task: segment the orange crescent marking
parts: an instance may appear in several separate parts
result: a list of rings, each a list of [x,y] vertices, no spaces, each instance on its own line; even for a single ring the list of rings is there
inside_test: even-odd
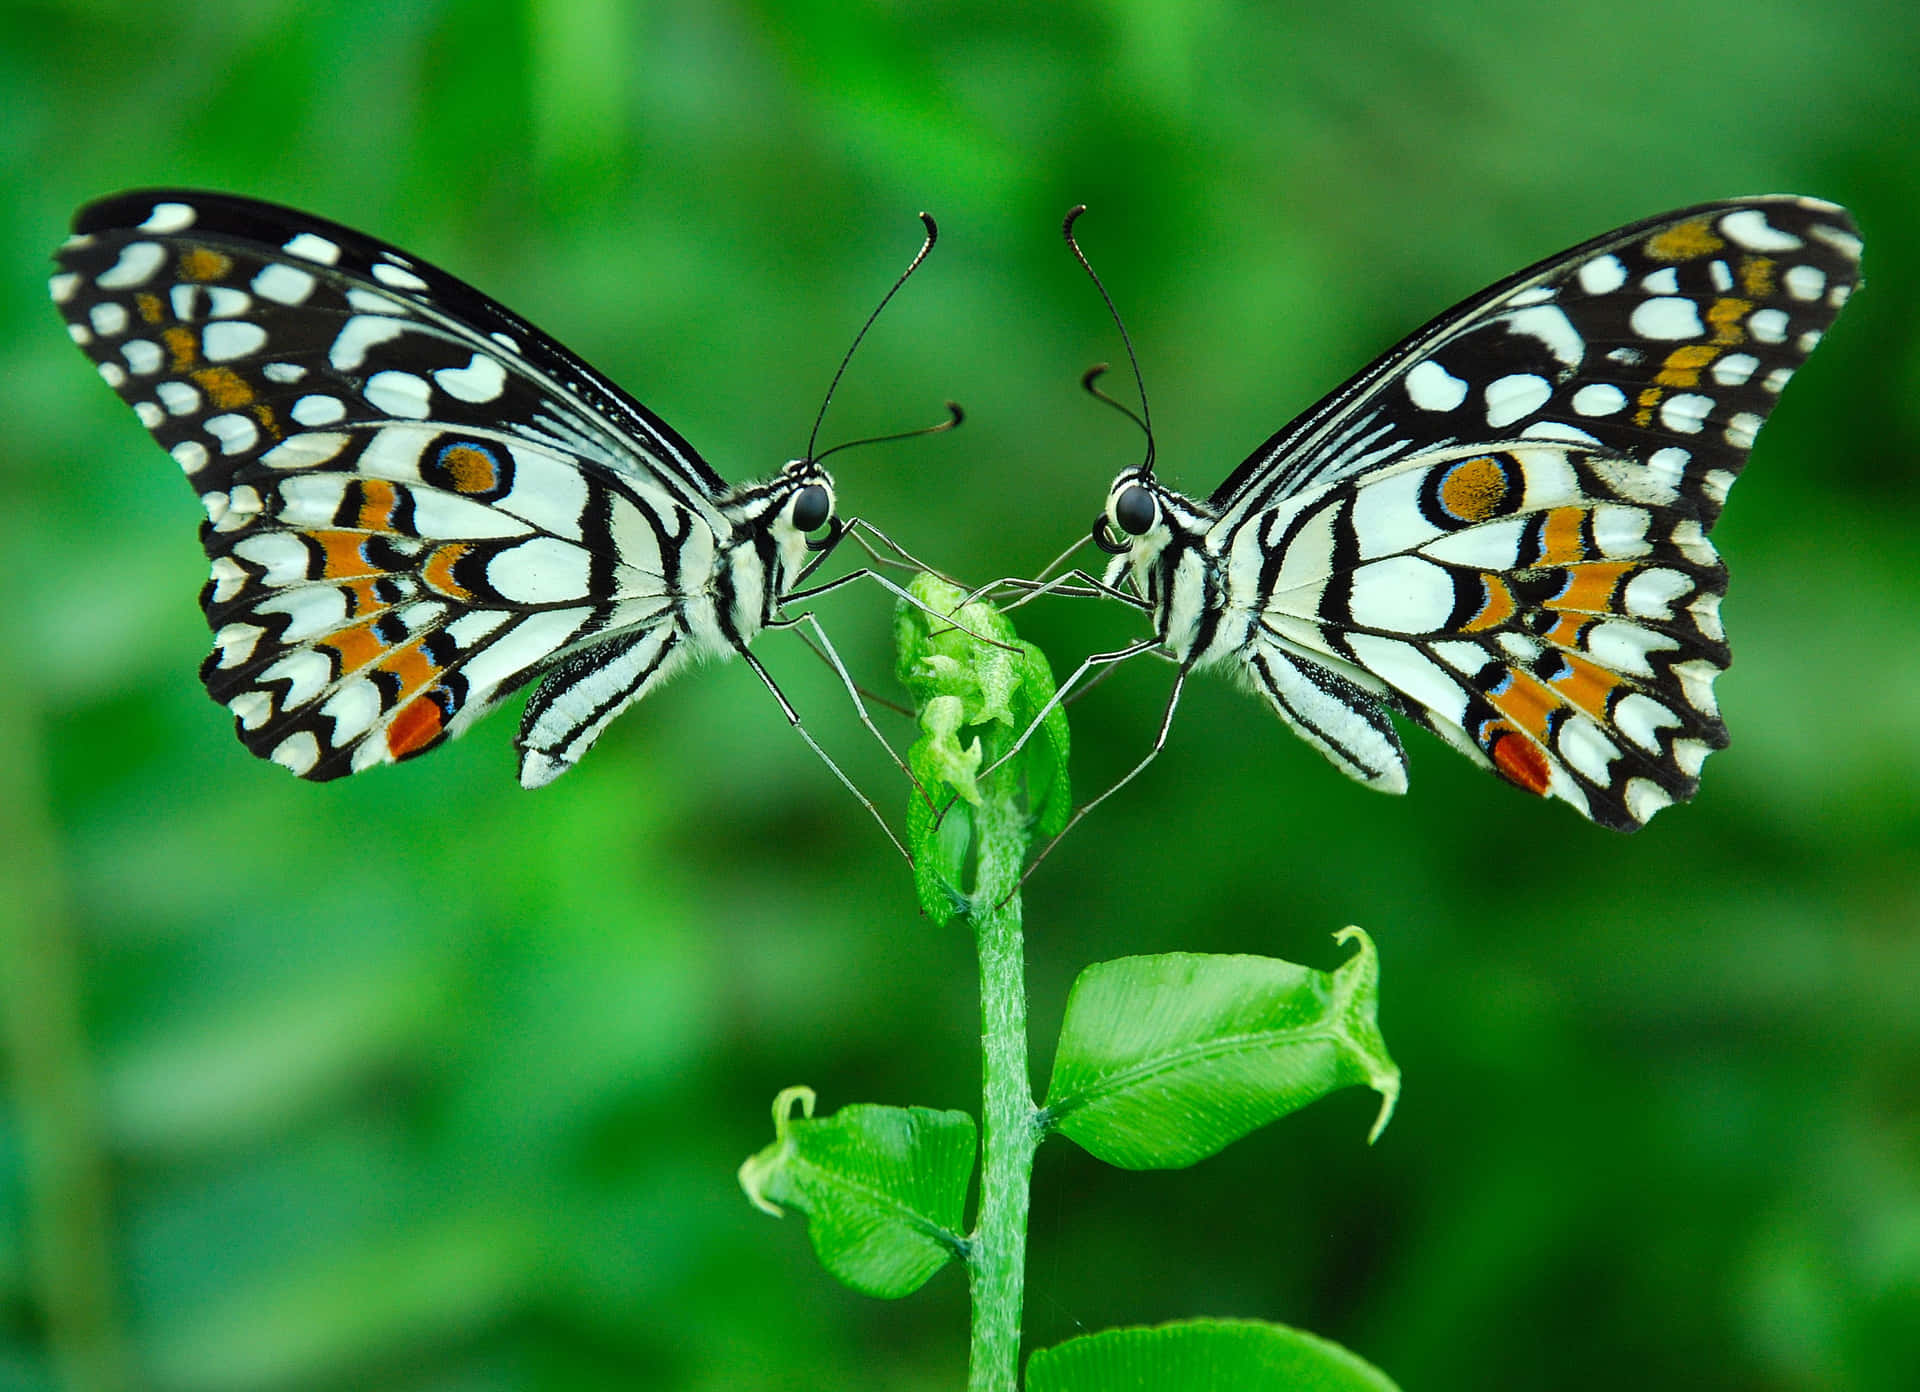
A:
[[[1505,622],[1515,613],[1517,606],[1510,590],[1498,576],[1483,572],[1480,577],[1486,597],[1480,610],[1461,627],[1463,632],[1476,632],[1486,630]]]
[[[356,671],[379,659],[387,647],[374,633],[370,624],[360,624],[339,631],[320,641],[316,646],[322,645],[333,648],[340,655],[340,669],[343,674]]]
[[[474,595],[453,578],[453,568],[463,556],[472,549],[468,543],[450,543],[436,548],[421,568],[420,575],[424,582],[436,591],[456,600],[471,601]]]
[[[341,587],[341,592],[347,596],[350,615],[360,616],[376,610],[384,610],[387,606],[378,597],[375,591],[376,580],[357,580]]]
[[[356,518],[356,526],[369,531],[387,531],[391,528],[398,495],[393,483],[380,479],[365,479],[360,482],[361,505]]]
[[[1540,748],[1517,733],[1507,730],[1494,734],[1488,751],[1496,770],[1512,784],[1538,796],[1546,796],[1551,781],[1550,766]]]
[[[1607,705],[1610,694],[1622,684],[1622,679],[1577,654],[1561,654],[1571,670],[1553,681],[1552,685],[1567,701],[1602,723],[1607,720]]]
[[[423,652],[417,641],[389,652],[379,665],[381,670],[394,674],[401,682],[401,699],[411,695],[439,675],[442,668]]]
[[[387,728],[386,742],[389,753],[396,760],[420,752],[440,738],[444,727],[443,716],[437,703],[429,696],[422,695],[399,710]]]
[[[1561,617],[1551,630],[1541,636],[1548,642],[1564,649],[1574,649],[1583,646],[1584,631],[1595,621],[1579,614],[1566,614]]]
[[[1567,583],[1559,594],[1543,602],[1543,608],[1559,611],[1578,611],[1590,613],[1615,613],[1614,599],[1623,577],[1633,571],[1638,563],[1630,562],[1593,562],[1569,566],[1566,570]]]
[[[1577,507],[1563,507],[1549,510],[1542,533],[1542,552],[1536,564],[1559,565],[1583,559],[1585,555],[1581,534],[1585,510]]]
[[[381,575],[386,573],[369,563],[362,553],[363,536],[357,533],[329,531],[310,533],[323,549],[323,563],[319,575],[310,578],[348,580]]]
[[[1543,741],[1547,738],[1548,715],[1563,704],[1558,695],[1528,673],[1509,668],[1509,680],[1504,690],[1497,694],[1488,694],[1486,699],[1516,727]]]

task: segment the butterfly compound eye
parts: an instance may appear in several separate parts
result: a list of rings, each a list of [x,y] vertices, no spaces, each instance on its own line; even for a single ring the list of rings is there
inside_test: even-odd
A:
[[[832,498],[824,486],[813,484],[799,489],[792,507],[791,517],[794,527],[803,532],[812,532],[826,523],[832,514]]]
[[[1156,520],[1158,508],[1152,493],[1145,488],[1136,485],[1128,488],[1121,493],[1114,506],[1114,520],[1122,530],[1131,535],[1140,536],[1151,530]]]

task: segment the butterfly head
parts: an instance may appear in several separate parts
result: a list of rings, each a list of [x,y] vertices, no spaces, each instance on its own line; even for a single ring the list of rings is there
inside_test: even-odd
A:
[[[772,533],[791,574],[804,567],[807,552],[830,549],[840,538],[842,527],[837,517],[837,504],[832,477],[817,460],[800,459],[788,463],[773,486]]]

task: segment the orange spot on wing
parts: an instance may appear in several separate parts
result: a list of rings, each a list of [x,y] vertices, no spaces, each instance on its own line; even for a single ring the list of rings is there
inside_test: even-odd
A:
[[[1707,321],[1713,332],[1712,342],[1721,345],[1738,344],[1744,342],[1746,337],[1742,322],[1753,307],[1751,301],[1734,298],[1721,298],[1710,307],[1707,314]]]
[[[163,330],[160,336],[171,356],[171,370],[176,373],[185,372],[198,359],[199,341],[195,330],[177,325]]]
[[[441,667],[423,652],[418,641],[392,650],[379,664],[380,670],[391,673],[400,680],[402,700],[439,676]]]
[[[1541,636],[1545,641],[1566,649],[1574,649],[1582,646],[1585,632],[1595,621],[1582,615],[1569,613],[1560,617],[1553,627]]]
[[[1502,730],[1493,735],[1487,749],[1497,771],[1510,782],[1524,790],[1543,797],[1551,784],[1550,767],[1542,750],[1522,736],[1509,730]]]
[[[1652,415],[1652,408],[1658,404],[1665,394],[1664,390],[1657,386],[1650,386],[1641,390],[1636,399],[1636,403],[1639,408],[1635,413],[1634,421],[1637,426],[1644,427],[1650,423]]]
[[[376,580],[356,580],[340,588],[347,595],[350,614],[357,616],[388,607],[375,593]]]
[[[1440,484],[1440,503],[1453,516],[1471,522],[1481,521],[1494,514],[1506,497],[1508,482],[1506,472],[1495,458],[1483,456],[1458,463],[1448,469]]]
[[[1743,257],[1740,266],[1740,284],[1744,293],[1756,299],[1770,298],[1776,293],[1775,264],[1771,258],[1756,256]]]
[[[354,672],[378,660],[386,650],[386,646],[373,631],[371,624],[360,624],[335,632],[315,645],[333,648],[338,656],[341,673]]]
[[[1504,688],[1497,693],[1489,693],[1485,698],[1516,727],[1544,741],[1547,734],[1548,714],[1562,704],[1560,698],[1542,682],[1525,672],[1509,668],[1509,676]]]
[[[1659,386],[1691,388],[1698,385],[1701,370],[1719,356],[1720,349],[1715,346],[1693,344],[1675,348],[1666,358],[1659,373],[1653,379]]]
[[[362,551],[363,538],[359,533],[324,531],[309,534],[322,547],[324,558],[321,574],[313,578],[336,579],[356,579],[361,577],[383,575],[384,571],[368,562]]]
[[[206,367],[189,374],[194,383],[203,391],[212,405],[221,410],[235,410],[254,401],[253,389],[231,369],[224,367]]]
[[[1566,585],[1559,594],[1543,602],[1543,607],[1554,610],[1571,610],[1592,613],[1609,613],[1614,611],[1614,598],[1623,577],[1635,569],[1637,562],[1605,562],[1574,565],[1566,569]]]
[[[140,292],[135,295],[134,300],[136,311],[142,320],[149,325],[158,325],[164,316],[163,306],[159,297],[149,292]]]
[[[279,426],[274,412],[271,407],[264,403],[255,403],[248,408],[266,433],[273,438],[280,438],[283,432]]]
[[[359,482],[360,504],[355,525],[367,531],[385,531],[391,528],[398,497],[397,490],[391,482],[378,479],[367,479]]]
[[[467,543],[451,543],[437,548],[421,567],[420,574],[425,583],[438,592],[456,600],[469,601],[475,596],[453,578],[453,568],[472,548]]]
[[[1541,537],[1541,554],[1536,564],[1557,565],[1584,559],[1585,553],[1582,535],[1582,525],[1586,514],[1583,509],[1572,507],[1553,508],[1547,514]]]
[[[1570,670],[1553,680],[1552,686],[1565,700],[1599,721],[1606,721],[1608,701],[1612,692],[1622,684],[1622,679],[1577,654],[1561,654]]]
[[[438,704],[430,694],[415,699],[398,711],[388,726],[386,733],[387,748],[393,758],[401,759],[420,752],[438,740],[444,731],[444,717]]]
[[[473,446],[457,445],[445,450],[440,459],[456,489],[465,495],[490,491],[498,485],[498,474],[494,461],[485,451]]]
[[[1645,244],[1646,253],[1655,259],[1665,261],[1684,261],[1710,254],[1721,249],[1726,243],[1713,232],[1706,219],[1694,219],[1666,229],[1649,238]]]
[[[230,257],[206,247],[192,247],[182,252],[179,261],[179,272],[183,279],[200,282],[204,282],[222,278],[230,272],[233,264]]]
[[[1461,626],[1463,632],[1476,632],[1486,630],[1505,622],[1515,613],[1517,606],[1510,590],[1498,576],[1482,572],[1480,577],[1485,596],[1481,609]]]

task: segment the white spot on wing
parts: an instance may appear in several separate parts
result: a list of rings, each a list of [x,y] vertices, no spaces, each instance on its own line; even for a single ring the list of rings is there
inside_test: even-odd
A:
[[[1456,409],[1464,400],[1469,389],[1468,383],[1450,373],[1436,361],[1429,359],[1419,363],[1406,374],[1403,380],[1409,398],[1416,407],[1427,411],[1446,412]]]
[[[1626,269],[1617,257],[1610,253],[1595,258],[1582,265],[1578,273],[1578,281],[1582,289],[1591,294],[1600,295],[1612,293],[1625,283],[1627,276]]]
[[[156,429],[163,423],[165,416],[159,406],[149,401],[138,401],[133,403],[133,408],[137,417],[143,426],[150,430]]]
[[[1455,596],[1452,579],[1444,569],[1418,557],[1401,555],[1360,566],[1353,574],[1350,605],[1354,625],[1405,633],[1428,633],[1440,630],[1453,610]]]
[[[315,394],[299,397],[289,412],[295,422],[303,426],[314,427],[330,424],[342,419],[346,413],[344,405],[338,398],[326,395]]]
[[[1730,354],[1715,361],[1710,370],[1715,382],[1725,386],[1737,386],[1745,384],[1759,365],[1758,359],[1748,354]]]
[[[158,344],[146,339],[134,339],[122,344],[121,352],[128,364],[137,374],[148,375],[158,372],[164,361],[164,355]]]
[[[252,322],[235,320],[225,320],[209,324],[202,334],[202,347],[205,357],[211,362],[228,362],[247,356],[264,345],[267,335],[262,327]]]
[[[96,278],[98,288],[109,290],[125,289],[144,284],[160,267],[164,260],[164,250],[159,243],[146,241],[128,243],[122,250],[114,266]]]
[[[1790,321],[1786,311],[1770,307],[1755,311],[1750,317],[1747,325],[1756,340],[1767,343],[1778,343],[1784,341]]]
[[[251,286],[254,292],[263,298],[282,304],[293,306],[301,305],[311,294],[317,282],[313,273],[283,263],[274,263],[265,267],[252,279]]]
[[[1592,383],[1577,391],[1572,399],[1572,406],[1576,413],[1589,417],[1611,415],[1624,408],[1627,402],[1626,394],[1612,383]]]
[[[364,386],[364,396],[376,408],[393,416],[408,419],[426,419],[430,414],[431,391],[424,379],[414,374],[391,369],[375,373]]]
[[[198,441],[186,440],[178,443],[170,451],[171,455],[184,471],[190,476],[206,466],[209,456],[205,446]]]
[[[155,204],[148,218],[139,224],[140,230],[163,234],[182,231],[194,224],[196,213],[190,205],[175,201],[168,201]]]
[[[1749,208],[1727,214],[1719,220],[1719,228],[1729,239],[1748,250],[1766,252],[1788,251],[1800,248],[1803,244],[1800,239],[1769,224],[1761,210]]]
[[[1546,379],[1534,374],[1521,373],[1503,376],[1485,387],[1486,417],[1489,428],[1500,429],[1511,425],[1536,411],[1551,398],[1552,388]]]
[[[329,362],[337,371],[350,372],[363,366],[369,349],[398,337],[407,331],[406,324],[391,317],[375,315],[354,315],[347,320],[330,349]]]
[[[304,775],[317,763],[319,756],[319,747],[315,737],[310,731],[300,731],[286,738],[274,750],[271,756],[272,761],[285,767],[297,775]]]
[[[243,452],[251,448],[258,442],[259,434],[257,425],[251,417],[235,413],[224,413],[208,418],[204,423],[206,430],[218,440],[223,454],[231,455]]]
[[[375,261],[371,267],[371,273],[375,279],[388,286],[395,288],[414,291],[425,291],[428,287],[424,280],[410,271],[387,261]]]
[[[1668,267],[1642,277],[1641,286],[1649,293],[1663,295],[1673,295],[1679,292],[1677,267]]]
[[[1633,332],[1645,338],[1666,341],[1687,339],[1702,336],[1705,330],[1699,316],[1697,305],[1690,299],[1675,297],[1658,297],[1645,300],[1635,307],[1630,317],[1630,326]]]
[[[584,599],[588,592],[589,560],[587,551],[554,538],[538,537],[501,551],[487,565],[487,580],[506,601],[531,605],[556,603],[571,599]]]
[[[1826,287],[1826,274],[1819,267],[1800,263],[1788,269],[1783,278],[1786,287],[1795,298],[1805,301],[1818,300]]]
[[[329,266],[337,264],[342,251],[337,244],[313,232],[301,232],[282,245],[286,253]]]
[[[1577,367],[1583,359],[1586,342],[1562,309],[1555,306],[1538,306],[1507,314],[1504,318],[1510,333],[1531,337],[1541,342],[1558,362],[1567,367]]]
[[[158,383],[154,389],[161,404],[173,415],[182,416],[194,413],[202,405],[199,391],[190,384],[169,378]]]
[[[1850,260],[1857,261],[1861,255],[1862,243],[1858,237],[1839,228],[1823,224],[1816,224],[1810,228],[1810,236],[1832,247]]]
[[[89,313],[89,319],[94,330],[102,336],[117,336],[125,331],[128,321],[128,315],[124,306],[118,302],[106,301],[94,305]]]
[[[1714,399],[1700,394],[1681,393],[1665,398],[1660,405],[1660,421],[1664,427],[1677,433],[1695,434],[1701,430],[1706,417],[1714,407]]]
[[[432,372],[435,383],[450,395],[463,402],[478,403],[493,401],[501,395],[506,381],[506,372],[498,361],[480,354],[474,354],[469,365],[461,369],[445,368]]]
[[[80,278],[77,273],[64,271],[51,275],[48,282],[50,296],[55,304],[63,304],[72,298],[78,289]]]
[[[1763,422],[1762,416],[1751,413],[1742,412],[1734,415],[1725,428],[1724,437],[1728,444],[1740,449],[1750,449]]]
[[[115,363],[109,362],[104,362],[97,365],[98,374],[107,385],[117,390],[127,382],[127,376],[125,370]]]

